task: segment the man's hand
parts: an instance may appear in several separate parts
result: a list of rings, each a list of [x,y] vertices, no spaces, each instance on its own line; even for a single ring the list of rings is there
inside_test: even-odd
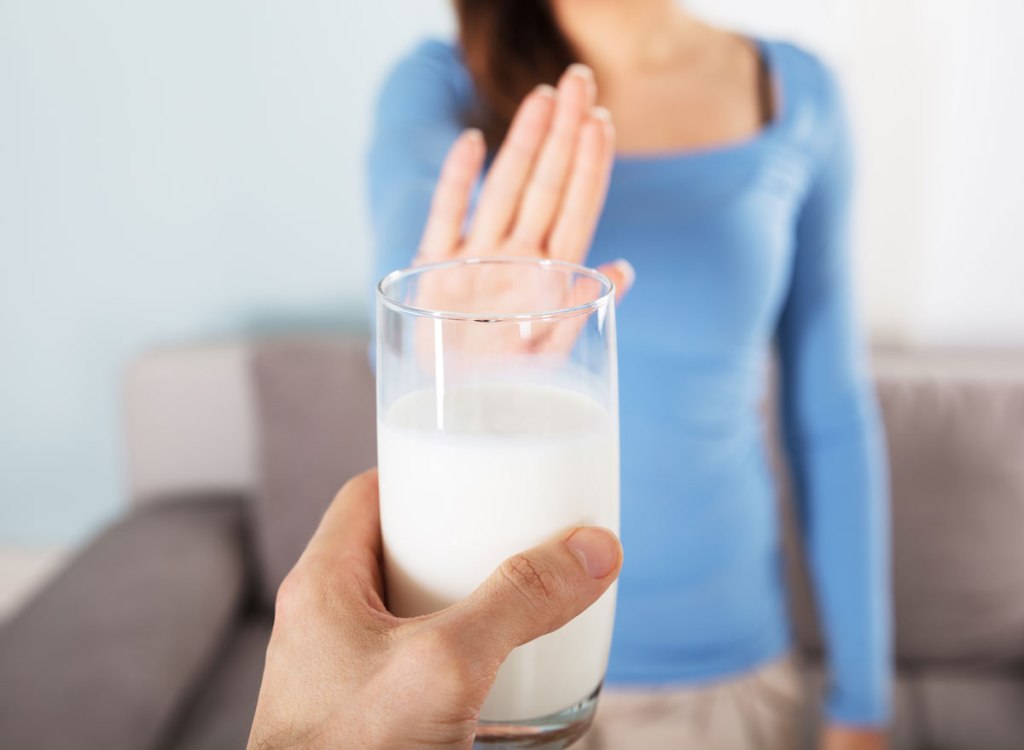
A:
[[[467,599],[435,614],[409,619],[397,619],[384,608],[376,470],[355,477],[339,492],[298,563],[281,585],[258,703],[248,745],[249,750],[296,748],[382,750],[386,748],[467,750],[472,746],[477,716],[502,662],[513,648],[559,628],[596,601],[617,577],[623,556],[617,539],[608,530],[582,527],[509,559]]]
[[[836,726],[832,726],[825,729],[821,742],[821,750],[886,750],[888,746],[884,733],[878,730]]]

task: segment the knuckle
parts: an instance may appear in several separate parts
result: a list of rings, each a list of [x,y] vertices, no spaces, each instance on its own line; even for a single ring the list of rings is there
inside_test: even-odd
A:
[[[518,199],[519,191],[515,184],[511,184],[505,180],[492,182],[488,185],[481,197],[477,211],[477,221],[481,221],[481,216],[485,216],[489,219],[496,215],[500,215],[513,206]]]
[[[323,612],[331,598],[324,593],[338,586],[338,576],[332,567],[319,555],[306,553],[303,557],[284,578],[278,588],[275,600],[275,621],[280,620],[284,625],[295,619],[305,619]]]
[[[538,147],[538,139],[534,133],[526,133],[520,132],[512,135],[508,140],[505,147],[509,156],[513,157],[518,160],[523,159],[532,158]]]
[[[275,623],[286,624],[292,619],[293,615],[300,617],[306,595],[307,584],[303,570],[297,566],[285,576],[278,588],[275,599]]]
[[[550,135],[551,139],[558,142],[559,146],[566,147],[570,146],[576,139],[580,128],[581,118],[577,113],[569,116],[558,118],[553,124]]]
[[[535,192],[536,197],[546,203],[562,194],[564,187],[564,181],[562,173],[547,172],[536,175],[530,188]]]
[[[532,605],[538,607],[557,600],[559,589],[556,575],[550,568],[524,554],[517,554],[507,560],[500,568],[503,578],[526,600]]]

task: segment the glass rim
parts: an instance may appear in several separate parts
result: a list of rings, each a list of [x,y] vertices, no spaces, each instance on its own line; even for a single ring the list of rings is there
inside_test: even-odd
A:
[[[578,264],[557,259],[510,256],[490,256],[462,258],[424,263],[388,273],[376,284],[376,297],[378,302],[397,312],[414,316],[445,320],[486,323],[501,322],[523,322],[573,317],[598,308],[612,301],[616,287],[609,277],[597,270]],[[518,313],[461,312],[428,309],[399,301],[385,291],[386,286],[392,286],[408,278],[429,272],[465,266],[480,266],[485,265],[508,265],[535,266],[543,270],[553,270],[585,276],[596,281],[601,287],[601,291],[594,299],[578,305],[544,310]]]

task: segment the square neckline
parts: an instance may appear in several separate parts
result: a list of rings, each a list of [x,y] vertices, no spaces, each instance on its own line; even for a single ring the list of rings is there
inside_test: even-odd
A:
[[[648,166],[683,162],[715,157],[725,157],[743,153],[764,146],[775,138],[788,120],[790,112],[788,90],[784,84],[782,72],[772,44],[766,40],[758,37],[744,36],[757,49],[764,71],[769,78],[774,99],[773,118],[751,135],[743,138],[706,146],[646,152],[615,152],[614,166]]]

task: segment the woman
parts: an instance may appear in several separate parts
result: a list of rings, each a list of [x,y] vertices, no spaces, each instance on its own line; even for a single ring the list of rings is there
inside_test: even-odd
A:
[[[459,0],[460,44],[425,43],[397,67],[382,92],[369,169],[380,273],[411,263],[416,246],[420,260],[489,253],[553,255],[604,267],[624,290],[633,281],[630,267],[614,259],[629,256],[637,281],[619,315],[624,567],[607,691],[588,741],[595,748],[797,748],[802,698],[790,647],[772,477],[765,456],[759,407],[769,350],[779,350],[785,435],[797,487],[799,513],[827,642],[831,680],[820,748],[862,750],[882,747],[888,711],[889,657],[885,473],[877,415],[863,371],[862,344],[851,308],[847,237],[850,167],[844,116],[834,80],[817,59],[786,43],[748,40],[701,24],[670,0]],[[486,161],[484,140],[470,126],[481,126],[492,149],[503,141],[475,203],[473,186]]]

